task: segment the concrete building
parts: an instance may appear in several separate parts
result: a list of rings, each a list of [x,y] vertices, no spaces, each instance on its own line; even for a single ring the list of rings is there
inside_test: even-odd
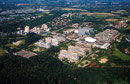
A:
[[[78,28],[79,26],[79,24],[77,23],[75,24],[73,24],[72,27]]]
[[[110,43],[106,43],[104,44],[94,44],[93,47],[97,47],[103,49],[108,49],[108,48],[110,45]]]
[[[76,34],[69,34],[68,36],[67,34],[67,39],[71,40],[75,40],[79,38],[80,37]]]
[[[37,34],[42,34],[40,33],[44,32],[41,28],[37,27],[35,27],[33,28],[29,31]]]
[[[78,46],[69,46],[68,51],[75,53],[76,53],[80,56],[85,56],[87,51],[86,52],[85,48],[82,48]]]
[[[25,33],[29,33],[30,31],[29,26],[25,26],[25,30],[24,31]]]
[[[74,29],[70,29],[63,31],[63,33],[68,34],[68,33],[72,33],[76,30]]]
[[[86,52],[91,52],[92,50],[92,45],[87,45],[86,47],[86,43],[79,42],[81,43],[77,43],[76,46],[70,46],[69,45],[68,50],[61,50],[59,56],[60,58],[60,56],[64,58],[67,58],[69,61],[72,60],[75,62],[78,62],[80,59],[79,60],[80,56],[86,56]]]
[[[87,42],[91,43],[95,43],[96,41],[96,39],[90,37],[86,37],[85,40]]]
[[[71,61],[78,62],[79,60],[79,55],[77,53],[73,53],[69,51],[63,50],[61,50],[59,56],[60,56],[67,59]]]
[[[92,28],[82,27],[84,28],[80,28],[74,31],[74,32],[80,36],[82,36],[86,34],[90,34],[90,32],[93,32],[93,28]]]
[[[61,17],[70,17],[74,15],[71,13],[67,13],[69,14],[62,14]]]
[[[24,31],[22,30],[16,32],[18,33],[16,34],[20,35],[24,35]]]
[[[47,48],[47,49],[51,47],[51,44],[43,42],[44,41],[42,41],[35,43],[35,44],[40,47]]]
[[[48,43],[50,43],[51,45],[52,41],[52,38],[51,37],[47,37],[46,39],[45,37],[45,42]]]
[[[41,29],[45,30],[49,27],[45,24],[43,24],[41,27]]]
[[[58,46],[60,43],[58,39],[52,39],[52,45],[54,46]]]
[[[99,44],[102,43],[109,43],[117,37],[119,33],[117,30],[108,29],[104,31],[99,33],[100,34],[96,34],[95,39],[97,40],[97,44],[98,42]]]
[[[93,44],[91,43],[90,43],[83,41],[78,41],[76,44],[76,46],[78,46],[85,49],[87,53],[88,52],[91,53],[92,51]]]
[[[66,37],[58,35],[54,35],[53,38],[56,39],[57,39],[61,42],[66,41]]]

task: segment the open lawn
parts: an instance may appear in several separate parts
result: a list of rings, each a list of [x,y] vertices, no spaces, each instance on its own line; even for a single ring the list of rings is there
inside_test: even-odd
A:
[[[130,16],[126,17],[123,17],[124,20],[126,20],[130,21]]]
[[[94,13],[88,12],[83,12],[79,14],[87,14],[89,16],[94,16],[98,18],[101,17],[114,16],[118,16],[116,15],[111,13],[99,12],[92,12]]]
[[[110,18],[109,19],[105,19],[107,20],[105,21],[112,22],[118,21],[118,19]]]
[[[0,56],[2,56],[6,53],[5,52],[1,47],[0,49]]]
[[[124,61],[128,60],[126,61],[130,60],[130,56],[127,55],[121,52],[120,51],[120,50],[116,48],[114,52],[113,53],[114,56],[116,56],[122,60]]]

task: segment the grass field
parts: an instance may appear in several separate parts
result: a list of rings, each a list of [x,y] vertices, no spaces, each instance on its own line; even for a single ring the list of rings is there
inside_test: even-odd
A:
[[[124,61],[129,61],[130,60],[130,56],[127,55],[121,52],[120,51],[120,50],[116,48],[114,52],[113,51],[113,55],[118,57],[119,58]]]
[[[84,12],[88,10],[79,9],[73,8],[62,8],[62,10],[71,11],[84,11]]]
[[[2,56],[6,53],[5,52],[1,47],[0,49],[0,56]]]
[[[92,12],[94,13],[88,12],[83,12],[79,14],[87,14],[89,16],[94,16],[98,18],[98,17],[102,17],[113,16],[118,16],[116,15],[111,13],[99,12]]]

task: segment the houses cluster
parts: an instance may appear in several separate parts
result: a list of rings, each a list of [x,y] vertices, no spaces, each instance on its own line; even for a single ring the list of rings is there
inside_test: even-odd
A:
[[[73,24],[71,24],[71,22],[74,23],[73,22],[75,19],[76,18],[81,18],[82,17],[83,19],[82,15],[74,13],[64,13],[66,14],[62,14],[61,17],[55,18],[50,22],[48,24],[52,25],[53,28],[58,29],[59,28],[68,26],[69,27],[77,27],[77,29],[79,24],[74,22],[75,23]]]
[[[117,29],[121,29],[122,27],[126,28],[128,26],[127,22],[129,21],[127,20],[120,20],[122,21],[115,22],[112,24],[107,25],[110,27],[113,27]]]
[[[57,18],[54,18],[50,24],[51,24],[53,28],[59,28],[65,26],[72,21],[70,20],[72,19],[68,19],[67,17],[61,17]]]

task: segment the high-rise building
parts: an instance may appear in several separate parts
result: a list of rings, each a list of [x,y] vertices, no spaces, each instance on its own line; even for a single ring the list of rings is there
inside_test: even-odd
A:
[[[29,26],[25,26],[25,30],[24,31],[25,33],[29,33],[29,30],[30,32]]]
[[[45,24],[43,24],[41,27],[41,29],[45,30],[49,27]]]

